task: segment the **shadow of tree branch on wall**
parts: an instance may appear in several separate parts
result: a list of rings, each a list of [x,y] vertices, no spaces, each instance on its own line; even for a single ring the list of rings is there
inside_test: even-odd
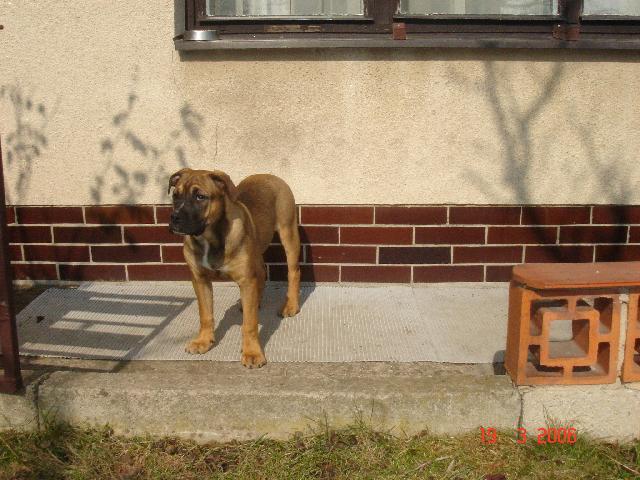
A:
[[[187,149],[190,144],[195,144],[202,150],[201,141],[205,118],[186,102],[179,110],[179,123],[167,133],[153,140],[143,137],[133,125],[132,119],[141,101],[136,89],[138,79],[136,71],[133,86],[126,99],[126,106],[112,117],[112,132],[100,141],[100,150],[104,162],[90,189],[91,198],[96,203],[101,203],[107,195],[111,198],[117,198],[118,203],[136,204],[142,197],[147,187],[159,188],[161,194],[158,199],[162,202],[165,198],[162,193],[172,171],[168,171],[168,165],[177,165],[179,169],[188,166]]]
[[[487,99],[502,145],[500,162],[501,180],[499,184],[492,183],[483,172],[475,168],[468,168],[464,174],[465,180],[473,185],[488,198],[500,203],[506,202],[527,205],[540,204],[540,196],[533,190],[538,187],[540,172],[553,172],[549,163],[553,157],[540,152],[541,145],[540,138],[535,136],[534,124],[547,120],[557,122],[556,116],[565,114],[553,108],[553,103],[559,101],[559,88],[566,70],[565,64],[556,62],[548,72],[533,71],[537,84],[541,86],[537,95],[533,96],[526,107],[518,105],[523,96],[517,89],[522,87],[505,71],[501,71],[494,61],[486,61],[483,66],[483,75],[481,81],[473,81],[456,71],[451,72],[458,82],[474,88]],[[563,159],[563,168],[575,174],[569,182],[558,182],[558,188],[581,189],[586,182],[596,186],[600,197],[597,203],[625,205],[630,203],[637,185],[621,166],[621,162],[614,155],[617,149],[609,144],[604,152],[598,148],[592,129],[586,124],[569,117],[562,124],[563,130],[562,135],[572,135],[580,141],[576,149],[578,156],[578,164],[571,164],[576,158]],[[530,209],[527,224],[542,225],[546,223],[543,209]],[[626,240],[614,243],[609,253],[611,261],[622,257],[621,246]],[[550,244],[544,229],[532,230],[540,245]],[[618,209],[616,223],[624,225],[629,223],[628,212],[624,209]],[[549,250],[549,254],[557,261],[576,261],[566,257],[560,250]],[[627,227],[620,227],[620,239],[624,236]],[[551,137],[547,145],[560,140]],[[600,243],[580,240],[572,243]],[[534,145],[539,150],[534,154]],[[569,101],[569,111],[573,110]],[[549,184],[541,186],[549,189]]]
[[[25,91],[20,85],[14,84],[0,85],[0,104],[8,107],[10,111],[9,117],[14,117],[14,128],[3,136],[5,151],[7,170],[15,176],[15,183],[12,189],[17,197],[13,199],[7,199],[9,203],[18,203],[28,190],[33,171],[33,163],[37,158],[41,157],[49,145],[47,130],[50,118],[53,116],[53,112],[49,112],[43,102],[36,100],[33,93]]]

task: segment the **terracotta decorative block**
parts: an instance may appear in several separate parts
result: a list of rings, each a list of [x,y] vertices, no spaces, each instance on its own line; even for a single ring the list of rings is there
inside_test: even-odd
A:
[[[627,332],[625,346],[625,354],[623,366],[622,377],[622,382],[636,382],[640,381],[640,294],[634,293],[629,297],[628,319]]]
[[[618,350],[620,331],[620,298],[615,289],[605,290],[533,290],[513,281],[510,288],[508,334],[505,367],[517,385],[556,384],[594,384],[613,383],[616,379]]]

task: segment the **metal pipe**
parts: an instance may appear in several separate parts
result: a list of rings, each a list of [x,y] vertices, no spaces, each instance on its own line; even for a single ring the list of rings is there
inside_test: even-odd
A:
[[[10,260],[4,183],[2,153],[1,138],[0,139],[0,344],[2,351],[2,361],[4,369],[4,377],[0,377],[0,392],[14,393],[23,388],[23,384],[20,369],[17,331],[13,293],[13,278]]]

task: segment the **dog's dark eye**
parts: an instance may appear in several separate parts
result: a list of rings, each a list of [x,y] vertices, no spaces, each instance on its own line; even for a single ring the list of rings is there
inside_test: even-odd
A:
[[[207,197],[204,195],[200,194],[196,194],[196,200],[201,201],[205,200]]]

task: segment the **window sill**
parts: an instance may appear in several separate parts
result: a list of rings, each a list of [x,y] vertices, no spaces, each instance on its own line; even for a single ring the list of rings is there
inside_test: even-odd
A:
[[[217,40],[209,41],[188,41],[179,36],[174,39],[175,50],[183,51],[216,50],[277,49],[338,48],[500,48],[523,49],[568,49],[591,50],[640,50],[640,35],[621,35],[583,34],[578,41],[566,41],[554,39],[551,35],[531,34],[472,34],[438,33],[436,34],[412,34],[405,40],[395,40],[386,35],[363,35],[344,37],[322,37],[305,35],[293,36],[275,36],[227,35]]]

